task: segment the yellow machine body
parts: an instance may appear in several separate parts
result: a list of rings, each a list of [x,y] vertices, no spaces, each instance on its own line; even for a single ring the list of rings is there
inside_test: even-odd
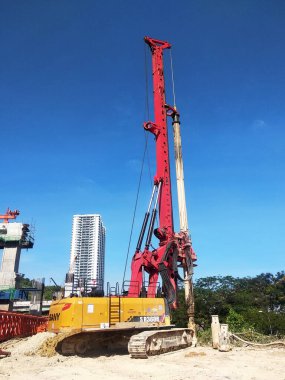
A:
[[[170,325],[170,317],[163,298],[136,298],[112,296],[110,297],[78,297],[66,298],[52,302],[49,314],[48,331],[56,333],[65,332],[80,332],[107,329],[115,329],[151,327],[161,327]]]

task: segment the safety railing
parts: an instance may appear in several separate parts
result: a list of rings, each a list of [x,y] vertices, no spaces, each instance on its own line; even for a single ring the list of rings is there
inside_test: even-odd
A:
[[[106,291],[107,296],[120,296],[119,285],[118,281],[115,286],[111,286],[109,282],[107,282],[107,293]]]
[[[21,337],[30,336],[35,334],[39,332],[46,331],[48,321],[48,317],[42,317],[30,315],[11,312],[0,310],[0,341],[5,341],[15,337]]]
[[[154,297],[160,297],[162,296],[162,292],[161,287],[159,282],[155,284],[151,285],[151,284],[145,282],[139,291],[139,282],[137,281],[130,281],[126,280],[123,282],[122,291],[122,295],[128,297],[139,297],[143,298],[147,297],[148,292],[154,294]],[[133,289],[133,292],[131,294],[130,289]]]

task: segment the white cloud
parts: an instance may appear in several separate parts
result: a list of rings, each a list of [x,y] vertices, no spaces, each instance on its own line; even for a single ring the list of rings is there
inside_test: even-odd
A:
[[[260,119],[257,119],[253,121],[252,126],[254,130],[264,130],[267,126],[267,125],[264,120]]]

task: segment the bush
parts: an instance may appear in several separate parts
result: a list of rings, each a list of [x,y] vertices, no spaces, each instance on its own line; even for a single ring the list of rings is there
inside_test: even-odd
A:
[[[197,333],[198,344],[204,346],[211,346],[212,344],[212,337],[211,330],[209,327],[208,329],[199,331]]]
[[[252,329],[252,326],[247,322],[246,321],[242,315],[238,313],[233,309],[231,308],[226,319],[226,322],[229,326],[229,330],[232,332],[243,332],[243,331]]]

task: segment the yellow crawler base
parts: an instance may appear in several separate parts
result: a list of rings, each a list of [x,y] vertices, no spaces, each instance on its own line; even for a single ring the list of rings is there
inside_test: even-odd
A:
[[[133,335],[143,331],[153,329],[155,330],[170,327],[170,318],[168,314],[164,299],[160,298],[141,298],[119,297],[74,297],[52,302],[49,315],[48,331],[61,334],[62,332],[62,338],[56,346],[56,350],[65,355],[83,355],[89,351],[96,349],[117,350],[121,348],[126,348],[130,339]]]

